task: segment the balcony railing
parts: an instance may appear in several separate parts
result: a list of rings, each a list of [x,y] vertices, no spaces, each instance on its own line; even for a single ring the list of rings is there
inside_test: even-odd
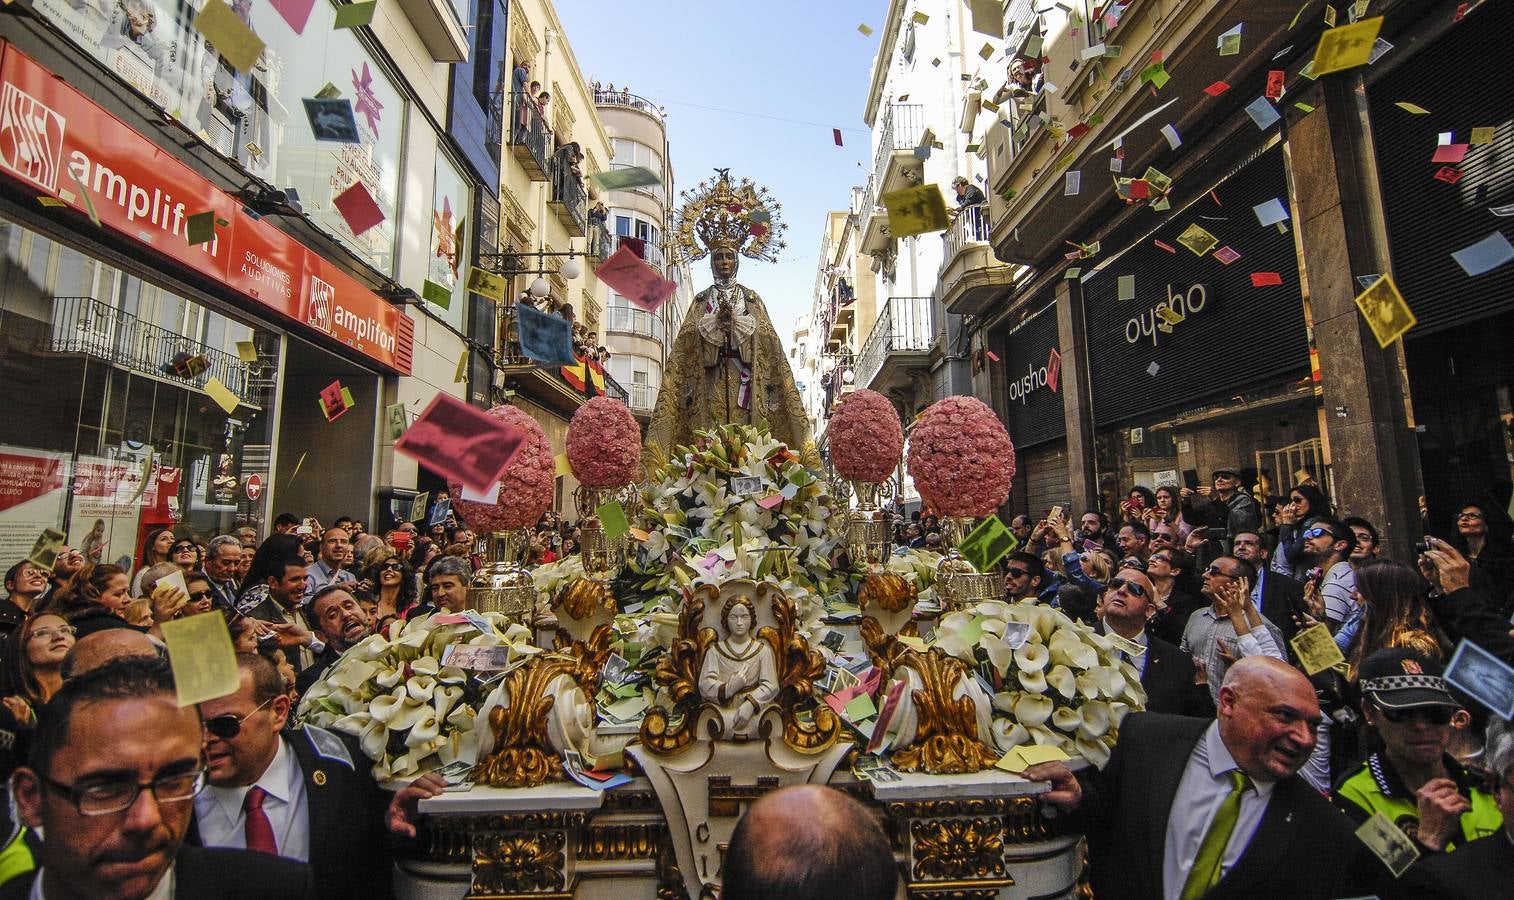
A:
[[[665,341],[664,324],[660,316],[641,309],[615,306],[608,308],[608,317],[606,325],[607,331],[629,333],[647,336],[661,343]]]
[[[635,404],[631,402],[632,394],[628,392],[627,388],[614,379],[607,371],[604,376],[605,380],[605,395],[613,399],[619,400],[629,407],[635,408]],[[639,387],[633,384],[632,388]]]
[[[869,224],[877,208],[877,198],[875,186],[875,180],[874,176],[869,176],[865,188],[862,193],[858,208],[856,212],[858,219],[858,234],[865,234]]]
[[[51,328],[42,351],[63,354],[79,354],[95,358],[123,368],[197,388],[212,376],[251,406],[262,406],[261,388],[255,391],[247,365],[238,357],[137,318],[91,297],[55,297]],[[204,372],[190,376],[176,374],[172,365],[179,354],[205,357],[207,367]]]
[[[873,329],[862,346],[858,362],[855,383],[859,388],[871,387],[873,380],[890,354],[902,352],[921,352],[929,350],[934,340],[931,297],[894,297],[889,298]]]
[[[942,268],[946,267],[963,248],[971,244],[989,242],[989,230],[988,206],[984,204],[961,209],[949,228],[943,233],[944,249]]]
[[[551,206],[564,226],[572,236],[585,236],[587,232],[587,196],[581,177],[572,171],[571,161],[564,157],[565,151],[560,151],[553,159],[551,172],[553,188]]]
[[[596,223],[590,226],[585,254],[592,260],[601,262],[613,254],[618,247],[618,243],[610,233],[605,225],[601,223]]]
[[[630,397],[624,401],[631,410],[641,412],[651,412],[654,407],[658,388],[648,384],[638,383],[633,383],[626,388]]]
[[[512,98],[509,144],[515,157],[533,180],[547,180],[549,165],[549,148],[551,133],[535,103],[523,94],[514,94]]]
[[[925,121],[924,105],[919,104],[891,104],[884,112],[879,129],[879,142],[875,157],[874,176],[879,183],[883,182],[890,156],[894,151],[915,150],[924,135]]]
[[[661,106],[645,98],[625,90],[613,90],[597,87],[594,91],[594,104],[599,105],[629,107],[651,115],[660,122],[664,121],[665,114]]]

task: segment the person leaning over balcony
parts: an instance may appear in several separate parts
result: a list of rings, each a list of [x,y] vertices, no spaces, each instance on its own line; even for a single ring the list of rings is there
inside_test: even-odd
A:
[[[963,176],[958,176],[951,182],[957,198],[957,207],[950,211],[950,216],[954,220],[966,210],[969,224],[973,232],[974,239],[979,238],[982,228],[982,208],[986,203],[986,198],[982,191]]]

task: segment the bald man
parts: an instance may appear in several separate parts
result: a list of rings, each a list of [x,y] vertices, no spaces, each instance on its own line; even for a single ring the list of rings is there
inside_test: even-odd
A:
[[[1150,713],[1133,713],[1124,720],[1111,759],[1102,772],[1087,770],[1078,778],[1062,763],[1041,764],[1026,771],[1026,777],[1053,783],[1043,800],[1074,814],[1073,822],[1087,826],[1094,893],[1098,898],[1160,898],[1166,900],[1251,896],[1336,897],[1375,893],[1375,879],[1387,872],[1367,857],[1350,821],[1296,774],[1311,754],[1321,713],[1311,684],[1298,670],[1268,657],[1247,657],[1232,665],[1220,690],[1217,721]]]
[[[109,628],[80,637],[66,655],[61,668],[62,677],[67,680],[99,667],[113,659],[130,656],[159,656],[158,646],[146,634],[131,628]]]
[[[723,867],[721,900],[832,900],[843,897],[853,900],[891,900],[897,895],[899,872],[888,841],[876,817],[852,797],[822,785],[802,785],[774,791],[752,805],[735,828]]]

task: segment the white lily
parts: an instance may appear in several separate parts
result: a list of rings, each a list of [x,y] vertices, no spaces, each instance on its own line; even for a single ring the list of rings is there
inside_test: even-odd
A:
[[[373,719],[387,725],[392,722],[399,712],[406,697],[404,686],[398,686],[390,693],[375,697],[369,708],[369,712]]]
[[[1107,734],[1111,726],[1109,705],[1103,702],[1094,701],[1085,703],[1078,708],[1077,712],[1080,720],[1078,728],[1078,735],[1082,738],[1092,740],[1100,738]]]
[[[405,740],[406,746],[413,748],[424,746],[436,741],[440,734],[440,723],[433,709],[426,709],[410,730]]]
[[[1098,679],[1094,673],[1098,670],[1091,670],[1090,672],[1076,674],[1075,679],[1078,694],[1086,700],[1092,701],[1099,698],[1102,690]]]
[[[1067,666],[1058,664],[1053,666],[1047,674],[1047,684],[1063,698],[1069,699],[1075,696],[1076,688],[1075,676]]]
[[[992,727],[992,737],[995,744],[1000,753],[1006,753],[1013,748],[1027,743],[1031,740],[1029,731],[1022,724],[1002,718],[995,718]]]
[[[430,655],[421,657],[411,662],[411,670],[414,675],[431,676],[435,676],[440,670],[440,664],[436,658]]]
[[[1002,636],[984,642],[983,646],[990,662],[1001,676],[1006,676],[1014,659],[1014,652],[1002,638]]]
[[[1057,735],[1042,725],[1026,727],[1033,742],[1039,746],[1060,746],[1063,739],[1061,736]]]
[[[430,702],[434,693],[437,683],[435,677],[428,675],[416,675],[407,680],[405,687],[408,698],[416,702],[424,704]]]
[[[1040,669],[1020,669],[1016,674],[1019,683],[1024,687],[1026,691],[1036,695],[1042,695],[1047,689],[1048,685],[1045,672]],[[1051,702],[1049,698],[1046,699]]]
[[[1013,703],[1020,692],[1014,691],[1002,691],[994,694],[992,700],[993,707],[1000,712],[1009,713],[1013,713]]]
[[[1014,715],[1018,722],[1026,727],[1031,728],[1042,725],[1052,716],[1055,706],[1051,698],[1035,693],[1026,692],[1020,694],[1014,701]]]
[[[1041,672],[1045,670],[1050,660],[1050,654],[1045,645],[1040,644],[1026,643],[1013,652],[1016,665],[1022,672]]]
[[[978,603],[974,608],[974,614],[992,619],[996,619],[1002,622],[1009,619],[1010,605],[1002,600],[989,600]],[[998,633],[1002,635],[1004,629],[1000,628]]]
[[[1101,769],[1109,762],[1110,751],[1104,744],[1098,741],[1091,741],[1080,738],[1075,741],[1076,752],[1097,768]]]
[[[1076,732],[1081,723],[1079,713],[1070,707],[1060,706],[1054,710],[1051,719],[1052,725],[1059,730],[1069,734]]]

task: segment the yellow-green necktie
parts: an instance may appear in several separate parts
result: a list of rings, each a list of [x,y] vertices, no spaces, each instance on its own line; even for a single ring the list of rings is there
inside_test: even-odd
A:
[[[1220,879],[1225,851],[1238,819],[1243,794],[1251,785],[1250,779],[1237,768],[1227,773],[1232,785],[1231,790],[1220,806],[1203,839],[1180,896],[1180,900],[1197,900],[1205,895]]]

